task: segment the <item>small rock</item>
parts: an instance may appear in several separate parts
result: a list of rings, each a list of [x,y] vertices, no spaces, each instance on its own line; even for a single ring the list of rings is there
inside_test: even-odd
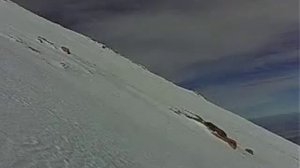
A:
[[[252,149],[246,148],[245,151],[252,155],[254,154],[254,151]]]
[[[66,47],[62,46],[61,48],[65,53],[70,54],[71,54],[70,49],[69,49]]]

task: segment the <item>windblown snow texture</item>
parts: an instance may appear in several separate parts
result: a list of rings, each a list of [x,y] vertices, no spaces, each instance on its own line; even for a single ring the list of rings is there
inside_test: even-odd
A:
[[[103,45],[88,38],[45,20],[23,9],[12,2],[0,0],[0,168],[7,168],[156,168],[293,168],[297,168],[299,163],[298,153],[300,147],[253,124],[246,120],[208,102],[202,97],[179,87],[149,72],[142,67],[122,57]]]

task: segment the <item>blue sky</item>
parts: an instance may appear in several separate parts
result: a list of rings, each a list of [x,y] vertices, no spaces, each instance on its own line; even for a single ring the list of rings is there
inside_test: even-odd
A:
[[[299,31],[298,0],[262,0],[258,1],[248,0],[134,0],[32,0],[13,0],[16,2],[44,17],[45,17],[66,27],[82,33],[104,43],[135,62],[143,65],[153,72],[166,78],[183,87],[197,91],[213,102],[242,116],[249,119],[263,119],[288,114],[299,114]]]
[[[299,63],[298,50],[299,44],[297,31],[293,31],[281,34],[278,38],[273,40],[270,44],[263,46],[258,50],[238,55],[228,56],[212,61],[196,63],[185,70],[190,76],[178,83],[181,86],[204,93],[209,99],[218,101],[217,103],[247,118],[253,118],[262,117],[280,114],[293,113],[297,113],[299,110],[298,102],[299,88],[298,82],[299,70]]]

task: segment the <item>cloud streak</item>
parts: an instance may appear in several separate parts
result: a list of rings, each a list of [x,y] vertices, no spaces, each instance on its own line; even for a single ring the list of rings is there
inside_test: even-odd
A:
[[[192,89],[202,88],[207,86],[216,85],[222,84],[230,82],[232,83],[237,82],[249,82],[257,80],[265,79],[293,74],[296,75],[298,74],[299,64],[299,47],[298,34],[289,32],[285,34],[281,35],[271,43],[264,46],[259,50],[248,53],[237,55],[228,56],[218,59],[210,61],[201,61],[192,65],[187,67],[184,71],[189,75],[184,75],[182,82],[179,82],[179,84],[185,87]]]
[[[259,50],[239,55],[229,56],[212,61],[196,63],[192,66],[187,67],[186,72],[190,75],[177,84],[190,89],[197,90],[207,96],[208,99],[213,100],[218,104],[247,118],[256,118],[282,114],[295,113],[299,113],[299,96],[299,43],[297,31],[291,31],[275,38],[271,43],[264,46]]]
[[[78,0],[31,0],[30,2],[26,0],[14,0],[17,2],[29,7],[39,14],[64,25],[65,26],[93,37],[105,43],[136,62],[143,64],[151,70],[171,80],[176,81],[177,73],[181,72],[181,69],[195,62],[217,59],[223,57],[253,51],[270,42],[273,37],[285,32],[288,29],[297,25],[298,17],[298,9],[297,1],[293,0],[282,1],[280,0],[246,1],[231,0],[227,1],[215,0],[208,1],[202,0],[159,0],[88,0],[84,1]]]
[[[97,0],[13,0],[16,2],[53,21],[105,43],[112,48],[118,51],[135,62],[142,64],[152,71],[184,87],[200,91],[215,102],[248,118],[295,111],[297,104],[298,79],[299,49],[298,0],[263,0],[259,1],[247,0],[184,0]]]

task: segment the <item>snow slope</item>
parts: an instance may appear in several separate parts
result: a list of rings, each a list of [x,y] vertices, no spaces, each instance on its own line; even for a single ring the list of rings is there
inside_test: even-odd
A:
[[[299,164],[299,146],[290,142],[251,123],[246,120],[208,102],[202,97],[175,85],[149,72],[142,67],[135,64],[102,45],[88,38],[45,20],[9,1],[0,0],[0,168],[7,168],[106,168],[282,168],[297,168]],[[211,122],[227,134],[225,138],[213,133],[204,122]],[[237,142],[236,150],[226,142],[229,138]]]

